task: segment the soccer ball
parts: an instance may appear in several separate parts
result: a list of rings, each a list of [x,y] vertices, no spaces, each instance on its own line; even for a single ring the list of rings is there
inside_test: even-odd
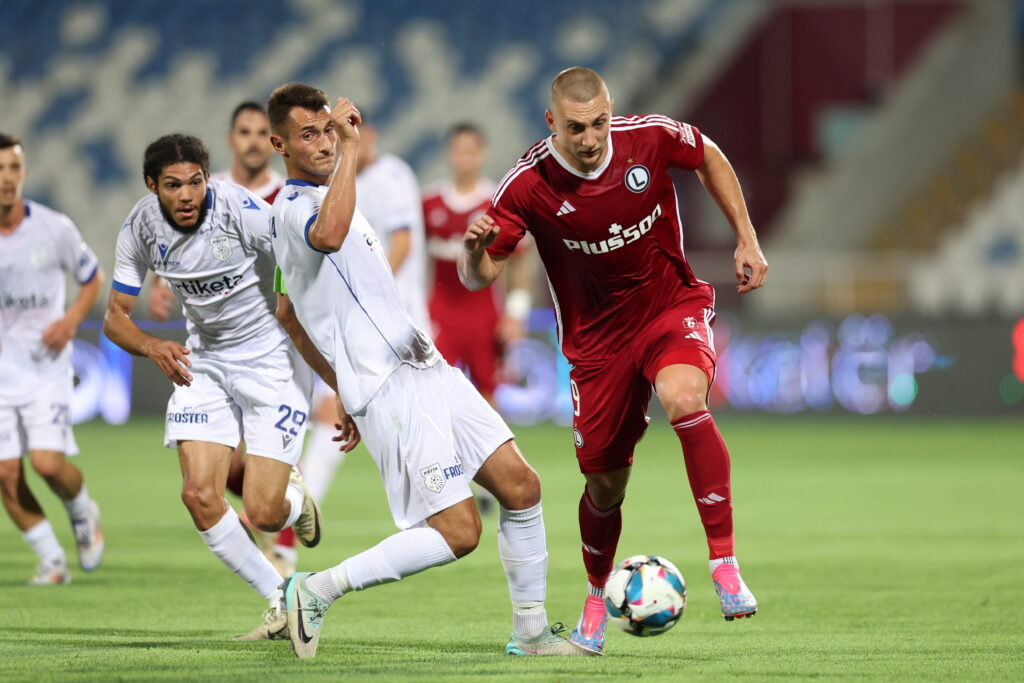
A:
[[[671,562],[659,556],[647,555],[635,555],[621,562],[613,571],[605,587],[605,606],[610,620],[627,633],[640,637],[659,635],[670,629],[681,618],[686,602],[686,591],[683,576]]]

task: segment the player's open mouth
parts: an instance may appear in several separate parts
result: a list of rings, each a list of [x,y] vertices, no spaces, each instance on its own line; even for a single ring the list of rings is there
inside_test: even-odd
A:
[[[190,218],[195,214],[196,210],[193,208],[189,208],[187,209],[182,209],[178,211],[179,215],[186,218]]]

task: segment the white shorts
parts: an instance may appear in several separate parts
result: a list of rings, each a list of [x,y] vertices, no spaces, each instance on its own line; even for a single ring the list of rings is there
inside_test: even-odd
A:
[[[308,415],[313,372],[301,361],[290,342],[284,342],[263,357],[241,361],[230,361],[205,357],[199,351],[190,354],[192,382],[188,387],[176,386],[167,406],[164,447],[176,449],[178,441],[194,440],[221,444],[235,448],[244,437],[247,454],[271,458],[294,466],[299,461]]]
[[[424,370],[404,364],[392,374],[368,403],[364,415],[354,417],[363,440],[377,465],[395,524],[400,530],[417,526],[433,515],[472,496],[469,483],[489,456],[514,436],[509,428],[460,371],[441,361]]]
[[[70,423],[70,402],[73,389],[73,381],[70,374],[65,378],[43,384],[32,402],[18,406],[0,406],[0,461],[18,458],[33,450],[57,451],[69,456],[78,455],[78,450]]]

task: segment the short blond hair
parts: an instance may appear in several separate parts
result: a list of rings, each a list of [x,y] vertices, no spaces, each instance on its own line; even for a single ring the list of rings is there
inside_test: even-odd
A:
[[[564,70],[558,74],[551,84],[551,104],[563,100],[578,103],[588,102],[603,94],[608,97],[608,90],[604,80],[598,73],[588,68],[575,66]]]

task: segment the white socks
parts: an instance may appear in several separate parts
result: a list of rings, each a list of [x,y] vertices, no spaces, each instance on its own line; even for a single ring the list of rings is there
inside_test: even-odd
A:
[[[304,492],[302,486],[296,482],[290,480],[287,485],[285,491],[285,499],[289,502],[291,506],[289,514],[281,530],[288,528],[294,525],[301,513],[304,500]]]
[[[62,501],[72,521],[81,521],[87,519],[89,515],[89,505],[90,499],[85,484],[83,483],[78,494],[73,499],[66,501]]]
[[[198,532],[208,547],[222,562],[230,570],[244,580],[262,597],[270,601],[274,596],[282,579],[273,566],[247,535],[236,512],[228,506],[227,512],[212,528]]]
[[[306,583],[326,600],[333,601],[349,590],[359,590],[386,583],[394,582],[432,567],[450,563],[456,559],[443,537],[437,530],[430,527],[421,527],[405,530],[386,538],[374,547],[347,559],[332,569],[314,574]]]
[[[306,482],[306,485],[315,501],[321,502],[329,488],[337,469],[342,463],[346,454],[339,450],[339,444],[331,439],[337,434],[332,424],[316,422],[311,430],[305,448],[300,469]]]
[[[546,596],[546,577],[548,558],[546,547],[545,527],[540,503],[532,507],[522,510],[508,510],[500,507],[498,535],[499,551],[507,579],[513,606],[513,629],[521,636],[529,638],[540,634],[548,624],[543,604]]]
[[[57,539],[49,521],[45,519],[21,534],[22,537],[43,563],[52,563],[56,561],[65,559],[65,553]]]

